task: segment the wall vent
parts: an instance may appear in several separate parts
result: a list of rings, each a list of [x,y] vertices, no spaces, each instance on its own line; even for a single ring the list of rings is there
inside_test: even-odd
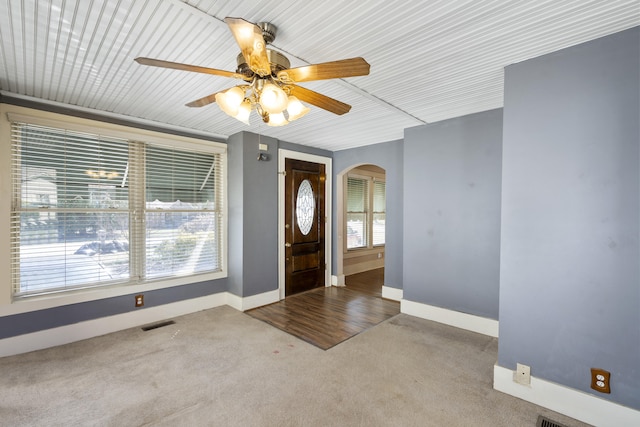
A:
[[[170,325],[175,324],[175,321],[171,320],[169,321],[165,321],[150,325],[140,328],[144,331],[148,331]]]
[[[544,416],[540,415],[537,420],[536,427],[567,427],[565,426],[566,425],[560,424],[545,417]]]

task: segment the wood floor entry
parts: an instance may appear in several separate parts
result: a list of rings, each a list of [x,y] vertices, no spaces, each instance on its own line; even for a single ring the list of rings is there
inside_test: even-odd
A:
[[[249,315],[295,336],[324,350],[328,349],[400,313],[400,303],[382,298],[381,293],[383,278],[383,268],[346,277],[346,287],[324,287],[293,295],[277,303],[247,311]]]

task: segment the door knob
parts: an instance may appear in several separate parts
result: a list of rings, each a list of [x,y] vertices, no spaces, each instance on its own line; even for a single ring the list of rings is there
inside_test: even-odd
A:
[[[286,248],[291,247],[291,243],[287,243],[289,242],[285,243],[285,247],[288,247]]]

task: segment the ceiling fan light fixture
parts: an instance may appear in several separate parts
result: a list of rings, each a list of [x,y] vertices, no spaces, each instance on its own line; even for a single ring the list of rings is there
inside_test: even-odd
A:
[[[187,107],[202,107],[215,102],[224,113],[248,125],[251,111],[255,109],[264,122],[271,126],[281,126],[302,117],[310,111],[299,99],[337,115],[348,113],[352,106],[296,84],[302,82],[369,75],[370,66],[363,58],[359,57],[315,64],[292,68],[289,60],[285,55],[267,47],[275,39],[277,28],[268,22],[252,23],[242,18],[226,17],[224,20],[232,34],[241,52],[236,58],[237,68],[235,72],[144,57],[135,57],[138,64],[214,75],[244,80],[243,84],[201,98],[186,104]],[[297,96],[288,96],[294,92]]]
[[[241,88],[236,86],[231,88],[224,92],[217,93],[215,97],[217,103],[222,111],[231,116],[235,117],[238,113],[239,108],[243,102],[245,94]]]
[[[291,95],[288,99],[287,109],[289,121],[293,121],[298,119],[302,117],[308,113],[310,109],[300,102],[297,97]]]
[[[269,126],[273,126],[273,127],[285,125],[289,123],[282,112],[274,114],[269,114],[269,118],[267,124]]]
[[[260,95],[259,102],[263,109],[270,114],[278,114],[283,112],[287,107],[288,103],[288,99],[287,95],[282,88],[272,83],[266,83],[262,88]]]
[[[240,121],[246,124],[246,125],[250,125],[249,119],[252,109],[251,103],[247,101],[243,102],[242,102],[238,108],[238,113],[233,117]]]

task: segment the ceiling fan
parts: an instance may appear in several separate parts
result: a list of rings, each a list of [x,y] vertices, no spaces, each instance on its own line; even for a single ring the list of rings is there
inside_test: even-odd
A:
[[[266,47],[275,39],[277,27],[265,22],[255,24],[240,18],[228,17],[224,19],[242,52],[237,57],[237,70],[234,72],[143,57],[134,58],[136,62],[146,65],[216,75],[244,80],[244,83],[223,91],[209,95],[186,104],[190,107],[201,107],[215,102],[227,114],[247,124],[252,110],[256,110],[264,122],[271,126],[280,126],[302,117],[310,110],[299,101],[305,102],[339,115],[345,114],[351,109],[350,105],[295,84],[301,82],[369,75],[370,65],[360,57],[291,68],[289,60],[282,54]]]

